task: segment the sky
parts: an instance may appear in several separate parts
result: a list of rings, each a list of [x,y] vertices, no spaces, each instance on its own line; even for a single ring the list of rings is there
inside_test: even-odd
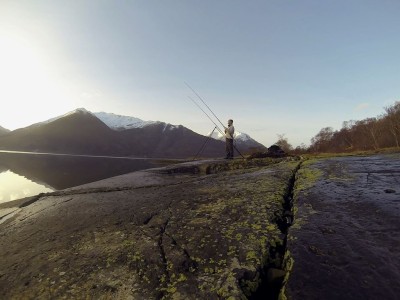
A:
[[[46,0],[0,0],[0,126],[12,130],[50,119],[78,108],[84,108],[93,112],[105,112],[182,125],[205,136],[214,129],[214,124],[189,98],[201,102],[185,83],[189,84],[205,102],[224,125],[228,119],[233,119],[236,130],[246,133],[267,147],[273,144],[281,134],[294,146],[310,144],[310,140],[324,127],[341,128],[343,121],[359,120],[384,114],[384,108],[400,100],[400,0],[338,0],[334,1],[312,0],[293,1],[287,0],[242,1],[232,0],[158,0],[126,1],[118,0]],[[212,117],[207,108],[203,109]]]

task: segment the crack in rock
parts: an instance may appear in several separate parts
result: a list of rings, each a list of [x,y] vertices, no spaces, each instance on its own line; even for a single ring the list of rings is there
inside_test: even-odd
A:
[[[293,175],[289,178],[288,187],[286,193],[283,197],[284,201],[281,212],[275,212],[275,221],[278,227],[284,236],[282,245],[278,244],[270,247],[268,255],[270,262],[261,272],[261,282],[256,292],[248,298],[252,300],[267,299],[278,299],[280,292],[283,287],[283,283],[286,272],[284,269],[284,258],[287,252],[287,246],[288,230],[293,222],[294,215],[293,212],[293,198],[294,188],[296,180],[296,176],[302,165],[301,161],[293,171]]]

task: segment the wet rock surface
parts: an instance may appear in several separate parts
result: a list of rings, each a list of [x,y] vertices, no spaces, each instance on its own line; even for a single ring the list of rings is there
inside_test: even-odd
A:
[[[400,289],[400,154],[363,157],[341,157],[308,161],[304,162],[296,175],[294,190],[294,209],[295,217],[293,226],[289,230],[287,248],[289,252],[286,258],[287,267],[290,271],[283,293],[288,299],[399,299]]]
[[[281,299],[398,299],[400,276],[400,154],[387,155],[359,156],[301,160],[294,158],[191,162],[162,168],[136,172],[52,193],[44,194],[0,205],[0,299],[278,299],[278,293]]]
[[[281,269],[282,257],[276,250],[283,245],[285,238],[275,221],[282,212],[290,181],[300,162],[292,157],[287,159],[237,160],[229,162],[206,161],[199,163],[189,163],[155,170],[141,171],[82,186],[18,201],[0,207],[0,299],[223,299],[231,297],[235,299],[247,299],[259,288],[264,271],[274,278],[283,276]]]

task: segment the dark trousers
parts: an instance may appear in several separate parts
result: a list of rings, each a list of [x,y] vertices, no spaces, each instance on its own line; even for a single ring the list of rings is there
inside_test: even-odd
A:
[[[226,138],[226,157],[229,158],[233,158],[234,151],[233,146],[233,139]]]

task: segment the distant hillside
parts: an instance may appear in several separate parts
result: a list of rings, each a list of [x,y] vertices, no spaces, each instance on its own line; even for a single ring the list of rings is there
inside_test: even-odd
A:
[[[113,130],[91,113],[84,110],[78,110],[46,122],[38,123],[25,128],[18,129],[0,137],[0,149],[11,150],[79,154],[148,157],[183,158],[194,156],[203,143],[204,137],[182,126],[175,126],[159,122],[142,128],[136,128],[119,131]],[[205,150],[202,155],[209,157],[223,156],[224,146],[222,142],[212,141]]]
[[[133,117],[117,115],[110,113],[100,112],[98,113],[92,113],[100,119],[107,125],[111,128],[115,130],[122,131],[126,129],[140,128],[144,128],[148,126],[159,126],[155,128],[162,128],[167,126],[166,132],[172,131],[176,129],[182,128],[188,130],[192,133],[195,133],[181,125],[177,126],[158,121],[144,121],[140,119]],[[244,153],[255,150],[262,151],[266,151],[266,147],[253,139],[246,133],[236,132],[235,135],[235,147],[240,151]],[[212,138],[225,142],[225,137],[218,132],[214,132]]]
[[[81,108],[58,117],[10,132],[0,136],[0,149],[11,150],[79,154],[163,158],[186,158],[195,156],[208,138],[200,135],[181,125],[176,126],[162,122],[144,121],[136,118],[104,113],[93,113]],[[225,153],[224,142],[212,139],[208,139],[207,145],[200,155],[202,157],[223,157]],[[237,148],[244,153],[254,146],[263,145],[238,140]]]
[[[7,129],[2,127],[1,125],[0,128],[0,135],[6,134],[7,133],[11,131]]]
[[[118,141],[114,136],[114,132],[101,121],[89,113],[81,112],[77,112],[47,123],[40,123],[24,128],[18,129],[5,136],[0,137],[0,147],[4,149],[32,151],[41,151],[59,153],[92,154],[100,154],[111,153],[114,146],[111,146]]]

